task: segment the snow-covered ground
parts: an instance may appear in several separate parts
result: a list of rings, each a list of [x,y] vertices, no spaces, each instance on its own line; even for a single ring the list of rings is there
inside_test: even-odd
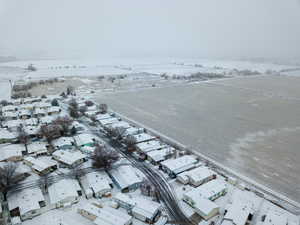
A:
[[[278,71],[285,69],[295,68],[297,66],[275,64],[271,63],[262,63],[246,61],[228,60],[189,59],[178,59],[118,59],[108,60],[98,59],[76,60],[45,60],[17,61],[4,63],[0,63],[0,73],[1,77],[13,74],[15,76],[25,76],[34,78],[68,76],[89,76],[110,75],[127,74],[142,73],[161,74],[165,73],[171,75],[189,75],[193,73],[200,72],[220,73],[229,71],[233,69],[244,70],[255,70],[263,73],[267,70],[273,70]],[[31,63],[39,70],[24,75],[24,69]]]

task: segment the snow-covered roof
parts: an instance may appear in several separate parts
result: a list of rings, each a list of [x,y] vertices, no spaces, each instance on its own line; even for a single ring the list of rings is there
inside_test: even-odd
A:
[[[59,112],[61,111],[61,108],[58,106],[52,106],[48,108],[47,111],[48,113]]]
[[[204,180],[214,175],[215,173],[210,169],[206,167],[202,166],[197,168],[196,168],[189,171],[184,172],[180,174],[177,176],[177,180],[182,181],[180,180],[184,181],[187,180],[191,180],[196,182]]]
[[[51,205],[52,204],[55,204],[59,202],[69,198],[73,198],[78,197],[78,191],[82,190],[81,189],[79,184],[77,180],[73,179],[62,179],[48,187],[48,191]]]
[[[20,126],[21,123],[22,125],[23,121],[21,120],[12,120],[8,121],[5,121],[3,124],[4,127],[13,128]]]
[[[63,146],[66,146],[73,145],[74,141],[75,140],[71,137],[61,137],[52,141],[52,145],[55,147],[60,148]]]
[[[156,139],[157,138],[153,136],[146,133],[141,133],[139,134],[133,135],[134,139],[136,140],[136,144],[139,143],[149,141]]]
[[[148,199],[139,197],[140,198],[134,198],[135,203],[136,203],[132,210],[133,213],[136,213],[152,220],[158,212],[160,210],[161,206],[159,203],[149,200]]]
[[[30,116],[31,114],[31,112],[27,109],[23,109],[19,111],[19,116]]]
[[[118,122],[119,120],[117,118],[113,117],[109,118],[100,120],[99,121],[102,126],[106,126],[111,124],[114,123]]]
[[[127,129],[125,130],[127,131],[125,131],[123,136],[131,135],[135,135],[143,132],[145,130],[142,128],[131,127]]]
[[[78,161],[86,158],[86,155],[85,155],[78,151],[70,152],[69,151],[57,150],[52,155],[55,159],[66,164],[71,166]]]
[[[219,209],[219,206],[217,204],[210,200],[199,195],[198,193],[194,192],[189,192],[185,194],[184,195],[184,199],[189,199],[189,201],[187,201],[187,203],[192,202],[192,207],[202,214],[203,214],[206,216],[210,214],[213,210],[218,209]]]
[[[32,104],[23,104],[18,107],[20,109],[18,110],[27,109],[31,109],[35,106]]]
[[[44,116],[46,117],[42,117],[40,120],[40,123],[44,124],[48,124],[55,120],[55,117],[51,116]]]
[[[42,172],[47,169],[56,165],[56,163],[54,161],[37,158],[34,158],[30,156],[25,158],[24,157],[24,161],[31,165],[32,169],[33,169],[39,172]]]
[[[296,216],[283,209],[282,209],[275,207],[277,208],[273,208],[269,209],[266,215],[264,222],[263,221],[262,225],[299,225],[299,217]]]
[[[13,139],[17,138],[17,134],[13,133],[6,129],[2,128],[0,128],[0,139]]]
[[[97,137],[94,136],[94,135],[87,133],[84,133],[74,136],[74,139],[76,143],[78,146],[82,146],[87,144],[94,143],[97,138]]]
[[[119,193],[116,194],[113,198],[115,201],[124,203],[130,206],[131,207],[135,206],[136,203],[129,195],[125,194],[119,192]]]
[[[81,176],[82,185],[85,190],[89,188],[91,189],[96,193],[100,192],[104,190],[109,190],[111,189],[110,185],[112,182],[108,175],[104,171],[100,171],[98,172],[94,172],[88,173],[82,177]]]
[[[188,155],[186,155],[175,159],[171,159],[161,162],[161,165],[165,167],[169,170],[176,174],[180,173],[181,172],[185,171],[194,167],[197,162],[197,161],[194,156]]]
[[[40,114],[46,114],[46,113],[45,109],[37,108],[35,108],[34,113],[35,115]]]
[[[114,129],[117,128],[121,128],[121,127],[126,129],[131,127],[130,124],[124,121],[121,121],[114,123],[109,126]]]
[[[124,189],[132,185],[143,182],[142,181],[142,179],[138,176],[137,175],[135,170],[132,166],[128,165],[124,165],[110,170],[109,172],[110,174],[117,183],[121,189]]]
[[[18,144],[11,144],[7,145],[0,145],[0,161],[8,160],[9,159],[13,157],[22,157],[22,151],[26,150],[25,149],[24,145]]]
[[[27,150],[30,155],[32,153],[47,152],[47,144],[44,142],[33,142],[27,145]]]
[[[136,148],[140,151],[144,152],[142,153],[147,153],[152,151],[161,149],[165,147],[165,145],[164,145],[160,142],[156,140],[152,140],[152,141],[143,142],[138,144],[136,144]]]
[[[159,150],[155,150],[153,151],[147,152],[147,156],[156,162],[159,162],[165,160],[165,157],[173,153],[174,152],[174,148],[170,147],[166,147],[164,148]]]
[[[109,114],[107,113],[105,114],[100,114],[96,115],[96,120],[100,121],[101,120],[112,118],[113,117]]]
[[[35,118],[32,118],[24,120],[25,127],[26,126],[34,126],[38,124],[38,120]]]
[[[35,105],[35,107],[42,108],[50,108],[51,106],[51,104],[47,102],[37,102]]]
[[[12,210],[16,208],[19,208],[20,214],[23,215],[28,212],[35,210],[40,209],[39,201],[40,202],[45,201],[44,197],[40,188],[26,188],[16,192],[8,193],[8,202],[9,210]]]
[[[8,106],[3,106],[1,110],[2,110],[2,112],[12,111],[16,111],[18,107],[14,105],[6,105]]]
[[[35,135],[39,132],[40,128],[40,126],[25,126],[24,129],[25,132],[30,135]]]
[[[131,223],[132,217],[128,215],[128,214],[114,208],[105,206],[106,207],[101,208],[100,214],[97,217],[94,221],[94,224],[99,225],[126,225]]]
[[[2,113],[2,116],[5,118],[14,117],[18,117],[19,113],[18,115],[18,112],[12,111],[6,111]]]
[[[211,181],[210,181],[196,188],[195,188],[188,192],[184,194],[186,196],[191,198],[191,199],[196,197],[194,196],[200,196],[203,198],[209,199],[217,194],[222,192],[225,190],[227,190],[227,186],[226,186],[225,182],[222,181],[218,179],[216,179]]]

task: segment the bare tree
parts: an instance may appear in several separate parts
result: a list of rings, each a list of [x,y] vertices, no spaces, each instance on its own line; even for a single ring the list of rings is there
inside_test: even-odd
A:
[[[40,136],[44,137],[47,141],[50,144],[52,140],[53,140],[60,137],[61,135],[60,128],[61,130],[60,126],[52,124],[47,124],[49,125],[42,125],[39,132]]]
[[[75,88],[74,87],[69,85],[67,88],[67,95],[72,95],[74,92]]]
[[[21,181],[25,179],[25,174],[23,173],[19,173],[17,172],[18,164],[14,163],[7,163],[1,167],[0,168],[0,192],[3,192],[5,199],[7,194],[7,193],[13,186],[14,185],[18,184]]]
[[[88,99],[85,103],[85,105],[89,107],[94,105],[94,102],[89,100]]]
[[[0,103],[2,106],[7,106],[9,104],[8,101],[4,100],[3,99]]]
[[[108,109],[108,108],[107,104],[100,104],[99,109],[100,109],[100,113],[105,114],[103,113],[107,113]]]
[[[36,71],[37,70],[36,67],[33,66],[33,64],[29,64],[27,68],[27,70],[32,71]]]
[[[146,196],[154,197],[158,202],[159,199],[159,195],[157,194],[159,194],[155,186],[147,179],[143,179],[143,181],[140,186],[141,194],[145,195]]]
[[[110,126],[111,127],[109,127],[106,129],[108,133],[109,136],[114,138],[118,140],[121,140],[126,131],[127,130],[123,127],[118,127],[114,128]]]
[[[23,144],[24,144],[26,151],[26,152],[28,151],[27,146],[30,140],[30,138],[28,134],[25,130],[23,124],[20,124],[18,128],[17,127],[18,136],[17,138],[20,143]]]
[[[57,99],[54,99],[51,101],[51,105],[54,106],[59,106],[59,104]]]
[[[76,118],[78,118],[80,116],[79,113],[79,109],[78,104],[75,99],[72,99],[69,103],[69,107],[68,109],[71,117]]]
[[[59,117],[55,119],[52,123],[53,124],[59,127],[60,127],[60,131],[62,136],[67,135],[70,131],[70,126],[72,125],[73,121],[70,117],[66,116],[62,117]]]
[[[111,168],[112,164],[116,162],[119,158],[119,155],[114,151],[110,150],[104,145],[97,145],[94,151],[94,153],[92,157],[93,163],[93,167],[96,168],[102,168],[107,169]]]

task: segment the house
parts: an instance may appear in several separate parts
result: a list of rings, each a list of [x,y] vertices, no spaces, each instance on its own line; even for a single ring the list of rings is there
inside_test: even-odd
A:
[[[27,145],[27,152],[28,154],[36,156],[45,155],[48,153],[47,144],[44,142],[33,142]]]
[[[0,128],[0,144],[8,143],[12,143],[17,141],[17,134],[11,132],[6,129],[2,128]]]
[[[98,120],[101,126],[106,127],[114,123],[120,122],[118,121],[120,120],[114,117],[110,117],[112,118],[102,119],[103,120]]]
[[[162,144],[162,143],[157,140],[151,140],[153,141],[142,142],[138,144],[135,145],[137,151],[141,153],[147,154],[147,153],[155,150],[159,150],[164,148],[166,146]]]
[[[97,137],[91,134],[85,133],[84,133],[74,136],[74,138],[76,145],[80,148],[85,146],[89,146],[91,147],[95,146],[96,140],[97,142]]]
[[[41,126],[26,126],[25,125],[24,130],[31,138],[37,137],[39,135],[40,127]]]
[[[29,166],[31,167],[32,171],[41,176],[45,175],[52,172],[57,169],[57,165],[54,161],[48,160],[44,158],[45,159],[35,158],[34,158],[30,156],[25,158],[24,159],[24,163]]]
[[[104,120],[107,119],[113,118],[110,114],[106,113],[107,114],[100,114],[96,115],[95,119],[98,121]]]
[[[112,129],[121,128],[127,129],[131,127],[130,124],[124,121],[118,121],[120,122],[113,123],[108,126],[112,128]]]
[[[125,137],[129,135],[136,135],[144,132],[144,129],[142,128],[131,127],[127,129],[126,130],[122,136]]]
[[[40,123],[43,124],[48,124],[52,123],[55,119],[55,117],[51,116],[45,116],[41,118],[40,119]]]
[[[33,104],[28,103],[28,104],[24,102],[26,104],[22,104],[19,106],[19,110],[33,110],[34,106]]]
[[[82,195],[80,186],[77,180],[73,179],[69,179],[63,178],[65,179],[59,180],[60,181],[54,183],[48,187],[48,190],[50,202],[50,207],[53,208],[57,208],[70,206],[78,202],[80,196]]]
[[[126,192],[137,189],[140,185],[142,182],[142,178],[136,174],[135,168],[134,168],[130,165],[125,165],[115,168],[111,169],[109,172],[110,175],[114,183],[120,188],[122,192]]]
[[[61,150],[72,149],[74,148],[74,139],[71,137],[60,137],[60,138],[53,140],[52,143],[53,147],[57,150]]]
[[[132,224],[132,217],[125,213],[111,207],[106,206],[102,207],[101,208],[96,206],[96,204],[91,204],[89,203],[78,209],[78,213],[85,217],[86,218],[94,222],[95,225],[128,225]]]
[[[68,167],[73,168],[86,161],[86,158],[87,156],[78,151],[73,152],[60,150],[56,150],[52,155],[53,158],[59,162],[67,166]]]
[[[206,167],[202,166],[182,173],[177,176],[177,180],[182,183],[185,184],[189,184],[195,187],[199,186],[204,183],[208,182],[211,180],[216,178],[216,173],[214,172],[210,169]]]
[[[253,192],[247,191],[242,191],[236,188],[232,195],[232,198],[230,203],[225,209],[225,211],[224,216],[222,221],[222,225],[244,225],[250,223],[253,217],[255,212],[260,206],[263,200],[263,199],[259,197],[255,194]]]
[[[174,154],[175,150],[173,147],[168,146],[159,150],[155,150],[153,151],[147,152],[147,159],[152,163],[156,165],[157,164],[160,162],[161,162],[172,156]]]
[[[24,110],[20,110],[18,114],[20,119],[24,119],[22,120],[29,119],[31,116],[31,111],[26,109],[22,109]]]
[[[113,198],[114,201],[122,208],[126,209],[127,211],[131,211],[131,210],[135,205],[136,204],[132,197],[128,195],[121,193],[117,193]]]
[[[219,212],[220,208],[217,204],[210,200],[206,198],[205,198],[195,191],[191,191],[186,193],[183,195],[183,201],[185,202],[194,209],[195,212],[203,218],[203,219],[208,220],[220,213]]]
[[[299,223],[299,217],[290,213],[287,211],[283,209],[276,207],[271,207],[267,212],[264,216],[263,214],[262,220],[257,224],[264,225],[298,225]]]
[[[38,124],[38,120],[35,118],[31,118],[29,119],[25,119],[23,122],[24,125],[27,126],[37,126]]]
[[[73,121],[71,127],[74,127],[76,129],[76,133],[79,134],[80,134],[87,131],[88,130],[86,126],[81,123],[80,123],[77,121]]]
[[[94,172],[88,173],[81,177],[81,181],[80,181],[83,188],[83,190],[87,198],[95,197],[98,198],[102,197],[104,195],[110,194],[110,193],[112,189],[112,181],[108,175],[103,171],[96,171],[98,172]]]
[[[160,212],[161,206],[159,203],[149,200],[145,198],[134,198],[135,204],[131,211],[132,215],[136,218],[144,222],[149,223],[153,223],[155,219],[159,214]]]
[[[23,124],[23,121],[21,120],[11,120],[7,121],[3,123],[3,127],[8,128],[10,130],[17,131],[18,127],[22,124]]]
[[[160,163],[162,164],[160,165],[161,169],[167,173],[170,177],[176,177],[178,174],[196,167],[197,160],[193,156],[189,155],[187,155],[174,159],[169,159]]]
[[[18,110],[18,107],[15,105],[6,105],[8,106],[3,106],[1,110],[3,112],[1,113],[8,112],[14,112]]]
[[[19,216],[23,222],[25,219],[30,219],[36,216],[41,214],[44,207],[46,206],[45,199],[40,188],[26,188],[15,192],[9,192],[7,195],[8,206],[10,213],[11,217]]]
[[[36,104],[35,102],[35,107],[38,108],[42,109],[47,110],[52,106],[49,102],[37,102]]]
[[[35,118],[39,118],[43,117],[47,115],[47,112],[43,109],[39,108],[35,108],[33,112],[33,114]]]
[[[48,116],[49,115],[57,115],[61,112],[61,108],[58,106],[51,106],[51,107],[47,109]]]
[[[3,161],[11,161],[15,162],[17,161],[21,161],[23,157],[23,153],[25,152],[25,148],[24,145],[18,144],[11,144],[7,145],[0,145],[0,162]]]
[[[156,139],[157,138],[153,136],[146,133],[139,133],[141,134],[132,135],[133,139],[134,137],[135,143],[136,144],[138,144],[139,143],[151,141]]]
[[[2,117],[3,117],[5,121],[16,120],[18,119],[18,112],[14,111],[6,111],[2,113]]]

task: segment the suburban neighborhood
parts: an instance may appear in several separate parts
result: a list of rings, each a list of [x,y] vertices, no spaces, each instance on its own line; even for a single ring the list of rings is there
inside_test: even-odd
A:
[[[36,224],[55,225],[68,224],[72,217],[73,224],[118,225],[166,224],[237,225],[299,225],[299,218],[291,210],[274,203],[268,195],[253,189],[239,178],[226,175],[195,154],[181,149],[157,135],[109,110],[106,104],[97,105],[90,99],[71,94],[60,96],[47,96],[1,101],[0,155],[0,185],[1,191],[0,224],[16,225],[21,224],[27,225]]]

